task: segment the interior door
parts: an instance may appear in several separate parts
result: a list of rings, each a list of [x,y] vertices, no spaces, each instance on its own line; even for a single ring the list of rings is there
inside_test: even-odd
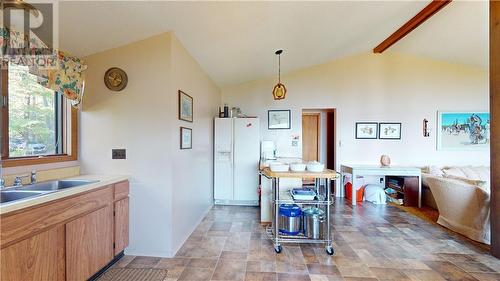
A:
[[[259,118],[235,118],[234,121],[234,200],[255,201],[259,200],[257,191],[258,187],[258,168],[260,156]]]
[[[320,121],[320,113],[308,113],[302,115],[302,157],[304,161],[319,161],[319,143]]]
[[[215,118],[215,139],[214,143],[215,147],[214,184],[214,200],[233,200],[233,122],[232,118]]]

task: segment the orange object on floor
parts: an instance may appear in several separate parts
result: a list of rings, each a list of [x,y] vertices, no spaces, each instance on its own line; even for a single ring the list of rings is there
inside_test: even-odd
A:
[[[352,184],[353,183],[349,182],[345,184],[345,196],[347,200],[352,200]],[[356,190],[356,201],[358,202],[362,202],[363,200],[364,190],[364,186]]]

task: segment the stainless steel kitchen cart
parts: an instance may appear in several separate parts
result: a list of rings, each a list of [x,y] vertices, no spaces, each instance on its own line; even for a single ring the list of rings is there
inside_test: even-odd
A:
[[[330,255],[334,254],[332,234],[330,227],[330,209],[333,202],[331,196],[331,181],[338,179],[338,173],[332,170],[327,169],[322,172],[273,172],[268,168],[264,168],[261,172],[261,174],[272,181],[272,224],[266,228],[266,233],[273,242],[276,253],[280,253],[282,249],[281,243],[321,243],[325,244],[325,251]],[[307,206],[314,206],[324,211],[325,217],[322,237],[317,239],[308,237],[301,233],[295,235],[291,235],[280,233],[279,226],[279,209],[282,204],[295,204],[302,207]],[[291,197],[280,194],[280,178],[292,178],[309,179],[314,180],[314,188],[317,195],[315,200],[295,200]]]

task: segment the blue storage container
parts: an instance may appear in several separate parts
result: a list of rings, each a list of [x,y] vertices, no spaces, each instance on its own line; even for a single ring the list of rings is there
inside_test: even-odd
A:
[[[300,233],[301,229],[301,223],[302,213],[301,209],[298,205],[292,204],[281,204],[279,207],[279,231],[284,234],[289,235],[296,235]]]

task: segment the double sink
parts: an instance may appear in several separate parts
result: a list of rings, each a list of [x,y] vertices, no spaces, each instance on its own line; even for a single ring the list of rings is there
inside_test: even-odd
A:
[[[47,194],[71,188],[81,186],[98,182],[97,180],[52,180],[54,181],[49,181],[31,184],[18,187],[13,187],[0,191],[0,204],[4,204],[26,199],[30,199]]]

